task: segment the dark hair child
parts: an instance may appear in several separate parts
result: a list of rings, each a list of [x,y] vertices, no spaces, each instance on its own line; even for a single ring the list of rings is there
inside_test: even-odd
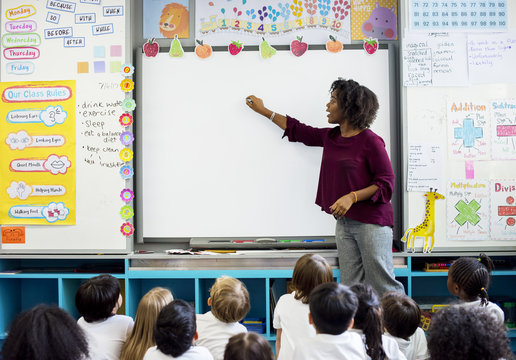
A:
[[[89,354],[87,341],[85,335],[74,319],[64,310],[56,306],[42,304],[34,307],[18,315],[14,320],[11,325],[9,333],[3,345],[0,358],[7,360],[79,360],[87,358]]]
[[[246,333],[240,333],[235,335],[230,338],[226,346],[223,360],[273,360],[274,356],[271,348],[267,340],[262,336],[253,332],[248,332]]]

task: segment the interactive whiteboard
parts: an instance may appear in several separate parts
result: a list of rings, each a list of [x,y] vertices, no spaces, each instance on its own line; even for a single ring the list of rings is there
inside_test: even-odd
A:
[[[141,57],[137,67],[139,88],[137,114],[139,129],[137,184],[139,203],[138,238],[243,237],[334,236],[335,219],[322,211],[315,203],[322,149],[289,142],[286,138],[282,139],[283,131],[267,119],[251,111],[245,104],[245,97],[251,93],[262,98],[266,106],[276,112],[290,115],[311,126],[327,127],[326,108],[331,83],[339,77],[351,78],[368,87],[377,94],[381,107],[372,129],[384,138],[389,154],[391,143],[392,103],[395,93],[391,91],[391,64],[389,51],[386,47],[371,56],[358,46],[335,54],[322,50],[310,50],[298,59],[288,51],[279,51],[271,59],[263,60],[258,51],[250,50],[233,57],[227,51],[216,51],[209,59],[201,60],[188,50],[182,58],[170,58],[167,50],[154,58]]]

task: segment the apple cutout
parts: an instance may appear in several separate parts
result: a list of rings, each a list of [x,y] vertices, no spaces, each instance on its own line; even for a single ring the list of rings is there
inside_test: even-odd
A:
[[[156,40],[153,38],[147,41],[143,46],[143,50],[145,55],[148,57],[155,57],[159,52],[159,44],[153,40]]]
[[[297,37],[297,39],[291,42],[290,47],[292,54],[298,57],[302,56],[307,50],[308,48],[308,44],[304,42],[302,42],[302,37]]]

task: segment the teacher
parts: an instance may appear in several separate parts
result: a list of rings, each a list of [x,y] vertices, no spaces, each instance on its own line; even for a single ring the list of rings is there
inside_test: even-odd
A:
[[[262,99],[252,95],[246,97],[246,104],[257,113],[268,118],[282,129],[290,142],[300,142],[308,146],[321,146],[323,150],[316,201],[323,211],[333,215],[337,220],[335,237],[337,246],[341,280],[343,284],[350,285],[357,282],[370,284],[381,295],[388,291],[404,292],[404,286],[395,279],[392,260],[393,220],[393,210],[390,202],[394,185],[394,173],[382,138],[369,129],[376,116],[379,105],[376,95],[370,90],[353,80],[346,80],[339,78],[330,87],[331,97],[326,107],[328,122],[337,126],[330,128],[317,128],[306,125],[291,117],[278,114],[265,107]]]

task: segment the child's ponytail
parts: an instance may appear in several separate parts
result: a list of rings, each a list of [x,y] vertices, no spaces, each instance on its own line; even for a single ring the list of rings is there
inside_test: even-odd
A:
[[[385,360],[387,357],[382,344],[382,337],[383,329],[380,312],[380,303],[378,297],[371,286],[361,284],[354,284],[349,288],[356,294],[358,301],[358,308],[354,318],[354,328],[362,330],[365,337],[366,352],[372,360]]]
[[[382,345],[382,327],[381,318],[377,307],[370,306],[367,310],[365,317],[365,321],[364,326],[362,330],[365,336],[366,351],[369,356],[372,360],[381,360],[386,359],[386,355]]]

